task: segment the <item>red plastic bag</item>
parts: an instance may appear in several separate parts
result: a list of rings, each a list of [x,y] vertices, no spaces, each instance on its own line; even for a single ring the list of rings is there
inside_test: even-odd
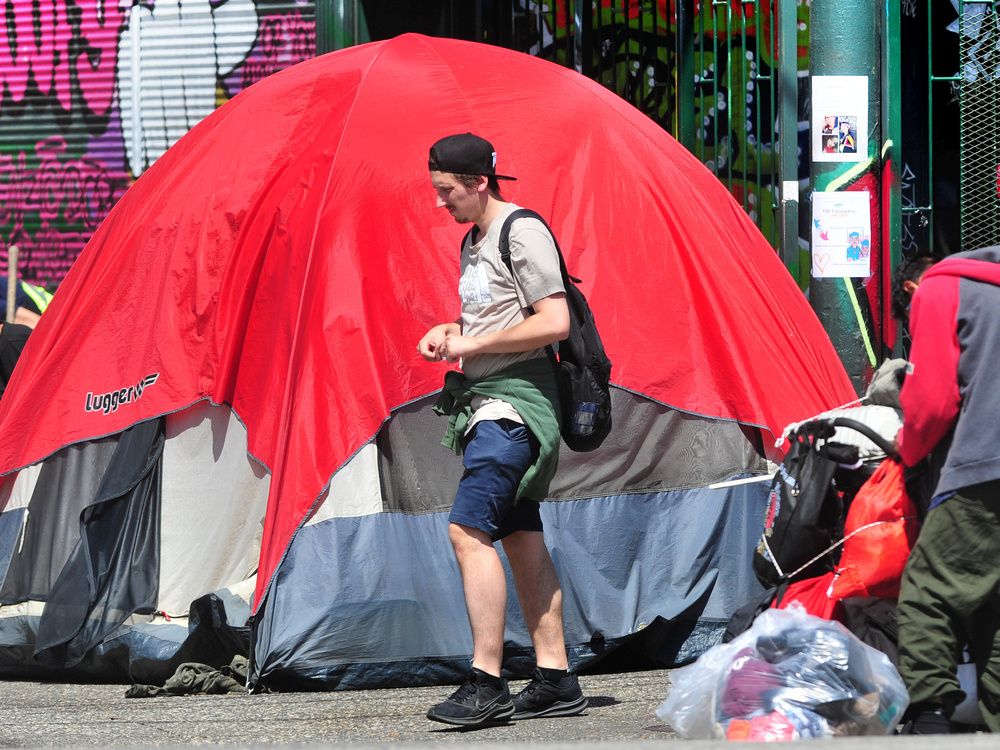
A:
[[[838,599],[831,594],[831,584],[834,579],[834,572],[829,572],[823,575],[791,583],[782,597],[780,603],[775,602],[771,608],[786,609],[794,602],[798,602],[805,610],[809,614],[828,620],[840,620],[839,614],[836,610]]]
[[[832,588],[833,598],[842,599],[854,596],[877,597],[894,599],[898,596],[901,575],[919,530],[919,522],[916,507],[906,492],[902,464],[887,458],[860,489],[849,508],[845,523],[845,541],[839,567]]]
[[[779,712],[773,712],[762,715],[756,716],[749,719],[732,719],[726,729],[726,739],[732,741],[759,742],[788,742],[798,739],[798,734],[794,725],[789,719]]]

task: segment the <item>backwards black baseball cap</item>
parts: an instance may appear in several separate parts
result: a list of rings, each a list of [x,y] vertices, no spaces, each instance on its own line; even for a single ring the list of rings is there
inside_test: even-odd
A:
[[[490,142],[471,133],[444,136],[431,147],[429,157],[429,170],[459,174],[482,175],[500,180],[516,180],[517,178],[495,173],[497,157],[496,151]]]

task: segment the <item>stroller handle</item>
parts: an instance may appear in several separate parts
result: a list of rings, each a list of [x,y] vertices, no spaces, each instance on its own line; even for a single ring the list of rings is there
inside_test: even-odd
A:
[[[873,429],[867,425],[859,421],[844,417],[837,417],[832,420],[831,424],[836,427],[845,427],[856,431],[862,434],[870,440],[879,448],[891,459],[898,462],[900,458],[898,454],[893,448],[893,444],[889,442]]]

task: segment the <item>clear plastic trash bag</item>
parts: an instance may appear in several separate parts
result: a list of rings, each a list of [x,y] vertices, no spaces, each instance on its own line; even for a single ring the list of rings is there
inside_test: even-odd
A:
[[[724,738],[745,741],[781,741],[850,735],[885,735],[891,733],[910,701],[901,677],[887,656],[863,643],[839,623],[816,618],[794,603],[789,609],[768,609],[755,620],[751,628],[731,642],[710,648],[695,663],[672,672],[670,692],[656,712],[658,717],[688,739]]]

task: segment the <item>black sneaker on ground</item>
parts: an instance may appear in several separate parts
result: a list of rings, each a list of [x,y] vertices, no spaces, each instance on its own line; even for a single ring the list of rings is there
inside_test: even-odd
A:
[[[517,720],[547,717],[574,716],[582,712],[588,706],[588,699],[583,695],[576,676],[568,674],[556,682],[547,681],[537,667],[533,672],[531,680],[524,689],[513,698],[514,712],[512,719]]]
[[[472,674],[448,699],[432,707],[427,713],[427,719],[457,726],[473,727],[504,723],[511,719],[514,713],[514,708],[506,680],[501,680],[499,689],[488,683],[495,679],[477,669],[473,669]]]
[[[900,734],[913,735],[948,734],[953,733],[950,720],[942,708],[926,708],[912,713],[912,717],[901,726]]]

